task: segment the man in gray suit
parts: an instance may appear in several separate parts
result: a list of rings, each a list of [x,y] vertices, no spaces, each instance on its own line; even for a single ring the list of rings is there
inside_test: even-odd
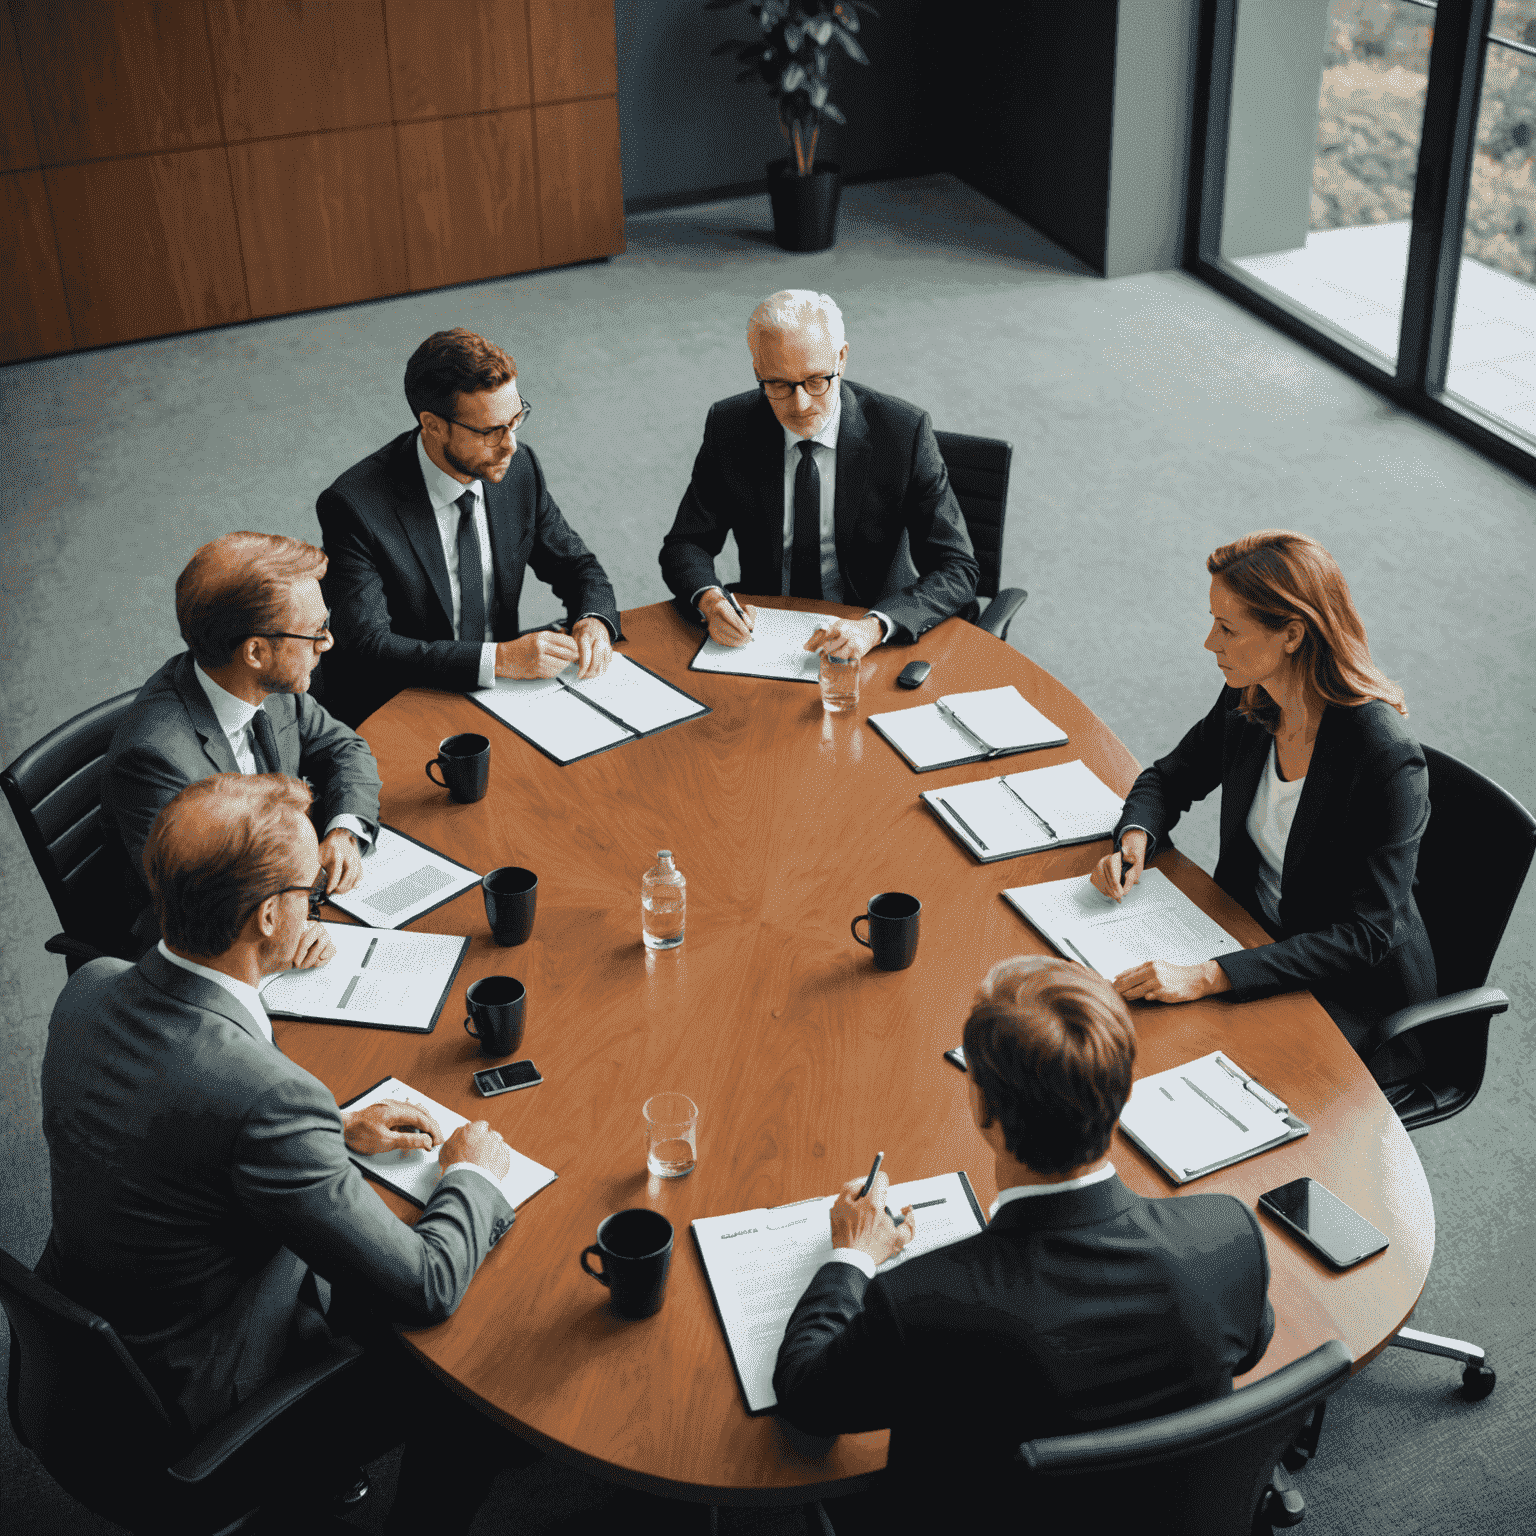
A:
[[[390,1530],[465,1530],[498,1465],[528,1457],[527,1449],[456,1400],[409,1359],[387,1324],[432,1325],[453,1313],[479,1266],[515,1219],[499,1183],[511,1160],[504,1140],[480,1120],[444,1137],[428,1113],[399,1103],[346,1115],[322,1084],[277,1049],[257,988],[264,975],[289,967],[306,931],[306,897],[322,871],[307,787],[289,776],[221,774],[199,780],[174,796],[153,823],[143,858],[163,939],[135,964],[107,957],[82,967],[66,984],[51,1018],[40,1087],[51,1169],[53,1228],[37,1273],[111,1322],[189,1439],[339,1331],[364,1340],[365,1357],[303,1403],[308,1434],[360,1465],[411,1433],[427,1436],[426,1453],[411,1439]],[[363,1152],[441,1145],[442,1178],[414,1228],[392,1214],[349,1159],[348,1148]]]
[[[119,835],[142,895],[144,842],[158,813],[186,784],[219,772],[279,772],[308,778],[316,789],[321,861],[331,892],[344,894],[361,879],[361,859],[378,834],[380,777],[369,745],[307,694],[312,671],[333,642],[320,583],[328,562],[323,550],[295,538],[238,531],[198,548],[176,582],[177,620],[188,650],[168,660],[142,688],[129,715],[112,738],[102,783],[103,811]],[[312,923],[298,954],[299,964],[323,964],[334,951],[319,925]],[[142,921],[137,931],[145,943],[154,938]]]

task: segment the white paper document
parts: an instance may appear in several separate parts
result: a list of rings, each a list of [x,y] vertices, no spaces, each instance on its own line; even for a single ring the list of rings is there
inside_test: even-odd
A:
[[[750,1412],[756,1413],[776,1405],[771,1376],[790,1315],[818,1269],[832,1254],[828,1214],[836,1195],[790,1205],[697,1219],[692,1224]],[[902,1253],[880,1267],[881,1274],[915,1257],[981,1231],[983,1227],[968,1181],[958,1172],[890,1186],[887,1204],[893,1214],[912,1204],[917,1235]]]
[[[922,793],[922,800],[980,861],[989,862],[1048,847],[1091,841],[1112,835],[1124,802],[1080,761],[1076,761]]]
[[[481,875],[382,825],[372,852],[362,859],[362,877],[358,885],[345,895],[328,897],[330,903],[374,928],[395,929],[480,882]]]
[[[1206,1056],[1137,1081],[1120,1117],[1121,1129],[1180,1183],[1295,1137],[1300,1124],[1287,1118],[1286,1107],[1219,1050]]]
[[[1032,925],[1067,957],[1081,960],[1108,979],[1148,960],[1159,959],[1186,965],[1200,964],[1244,948],[1156,869],[1145,869],[1138,884],[1118,904],[1094,889],[1087,875],[1004,890],[1003,895]]]
[[[557,677],[573,693],[615,716],[636,733],[643,734],[705,712],[705,706],[616,651],[604,676],[584,681],[580,680],[574,663]]]
[[[1068,735],[1025,700],[1015,687],[1009,686],[947,695],[933,703],[870,715],[870,722],[918,772],[923,772],[1005,754],[1064,744]]]
[[[465,937],[379,929],[323,922],[337,953],[321,968],[285,970],[269,978],[260,989],[265,1006],[271,1015],[427,1032],[431,1028],[469,941]]]
[[[438,1149],[369,1154],[348,1153],[356,1164],[418,1204],[425,1206],[441,1175]],[[345,1106],[349,1112],[363,1109],[374,1103],[387,1101],[406,1102],[425,1108],[432,1114],[445,1139],[468,1120],[392,1077]],[[518,1206],[558,1177],[554,1172],[510,1148],[511,1162],[508,1172],[499,1182],[502,1190],[511,1205]]]
[[[816,630],[824,626],[832,615],[759,607],[751,640],[743,647],[729,647],[707,638],[691,664],[694,670],[815,682],[819,676],[820,659],[818,653],[805,651],[804,646]]]

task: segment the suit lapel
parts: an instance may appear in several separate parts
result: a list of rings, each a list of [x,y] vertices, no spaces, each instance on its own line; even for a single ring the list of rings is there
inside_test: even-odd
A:
[[[867,425],[852,389],[845,382],[841,386],[841,412],[836,453],[834,508],[835,545],[845,601],[857,602],[863,600],[851,575],[848,553],[853,547],[853,522],[864,495],[871,453]]]
[[[157,990],[184,1004],[219,1016],[234,1024],[264,1046],[268,1041],[248,1012],[223,987],[167,961],[156,948],[151,948],[138,962],[139,970]]]
[[[399,524],[429,580],[451,634],[453,609],[448,573],[437,523],[417,458],[416,441],[417,433],[407,435],[396,464],[395,483],[395,513]]]
[[[1302,865],[1310,839],[1317,830],[1320,810],[1328,802],[1339,765],[1334,748],[1334,734],[1330,727],[1337,721],[1339,710],[1329,705],[1323,712],[1302,790],[1298,799],[1286,845],[1281,879],[1282,896],[1287,875]]]
[[[1273,738],[1267,730],[1250,722],[1242,732],[1241,744],[1233,763],[1230,778],[1223,784],[1221,810],[1221,843],[1223,847],[1239,847],[1239,835],[1246,836],[1244,826],[1266,764]]]
[[[759,498],[758,526],[762,529],[762,554],[768,569],[761,589],[764,596],[780,594],[783,583],[785,497],[785,433],[764,396],[758,395],[759,420],[765,422],[758,442],[759,458],[754,478]],[[755,590],[744,568],[743,585],[749,591]]]
[[[518,513],[519,499],[512,494],[510,483],[514,470],[510,468],[502,481],[494,485],[482,480],[493,565],[492,586],[492,619],[494,624],[503,606],[504,574],[520,570],[524,531]],[[537,509],[529,496],[528,503],[530,514],[536,519]],[[522,454],[530,451],[520,445],[517,453]]]
[[[195,675],[193,655],[187,651],[180,660],[173,677],[173,684],[193,726],[201,740],[204,752],[216,772],[233,773],[240,772],[227,738],[214,713],[201,684]]]

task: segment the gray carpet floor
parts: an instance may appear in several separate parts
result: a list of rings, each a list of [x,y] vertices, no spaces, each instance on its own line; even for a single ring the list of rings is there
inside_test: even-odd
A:
[[[1347,572],[1381,666],[1406,686],[1413,727],[1536,806],[1536,633],[1528,574],[1536,565],[1536,496],[1529,487],[1336,371],[1182,272],[1103,281],[956,180],[942,176],[849,189],[838,247],[816,256],[786,255],[771,244],[765,201],[750,199],[630,219],[628,252],[612,261],[0,369],[0,582],[0,762],[86,706],[136,685],[178,648],[171,585],[194,546],[230,528],[256,528],[318,539],[313,499],[339,471],[410,424],[399,383],[407,355],[430,330],[464,323],[509,346],[537,412],[528,430],[563,509],[603,560],[626,608],[664,597],[655,555],[683,489],[709,402],[751,385],[744,321],[761,296],[791,284],[831,291],[847,315],[851,378],[924,404],[941,427],[1009,438],[1016,447],[1004,581],[1031,589],[1011,641],[1077,691],[1145,762],[1165,749],[1212,701],[1220,679],[1206,653],[1206,553],[1251,528],[1295,527],[1323,539]],[[1356,1377],[1332,1404],[1321,1457],[1302,1477],[1310,1533],[1481,1531],[1487,1536],[1536,1530],[1536,1355],[1529,1328],[1536,1226],[1526,1194],[1536,1167],[1536,896],[1526,890],[1492,977],[1514,1001],[1495,1029],[1486,1088],[1469,1112],[1415,1137],[1436,1200],[1437,1252],[1416,1325],[1481,1342],[1501,1374],[1493,1397],[1467,1405],[1450,1364],[1394,1350]],[[55,923],[18,833],[0,817],[0,1230],[6,1247],[31,1262],[45,1239],[50,1199],[36,1088],[48,1014],[65,972],[41,947]],[[550,1463],[499,1485],[476,1530],[579,1531],[616,1519],[661,1518],[663,1507]],[[0,1529],[22,1534],[109,1530],[56,1492],[4,1427],[0,1432]],[[1187,822],[1179,845],[1210,869],[1217,839],[1214,803]],[[725,1531],[796,1531],[790,1512],[728,1511]],[[555,615],[541,588],[524,622]],[[377,1495],[354,1518],[378,1529]]]

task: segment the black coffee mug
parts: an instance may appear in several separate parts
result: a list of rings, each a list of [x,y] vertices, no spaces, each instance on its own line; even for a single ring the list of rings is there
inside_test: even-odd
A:
[[[621,1318],[638,1319],[654,1315],[662,1306],[673,1247],[673,1226],[662,1214],[646,1208],[633,1208],[608,1216],[598,1227],[597,1242],[583,1250],[579,1260],[584,1271],[610,1289],[612,1311]],[[602,1270],[593,1269],[588,1261],[589,1255],[598,1255],[602,1261]]]
[[[463,1021],[466,1032],[479,1040],[482,1054],[502,1058],[517,1051],[523,1040],[525,1021],[526,989],[521,981],[505,976],[488,976],[470,985],[465,995],[469,1016]]]
[[[872,951],[873,962],[879,968],[892,971],[904,969],[912,964],[917,950],[921,904],[916,897],[903,893],[891,892],[878,895],[869,900],[866,913],[853,918],[851,929],[854,939]],[[869,937],[865,939],[858,934],[857,923],[867,920]]]
[[[487,792],[490,754],[490,739],[477,734],[465,733],[446,738],[440,744],[437,756],[426,764],[426,775],[435,783],[448,790],[452,799],[461,803],[473,803],[483,798]],[[433,767],[440,767],[443,775],[439,780],[433,773]]]
[[[481,880],[487,917],[496,944],[507,946],[521,945],[530,937],[534,924],[537,894],[538,878],[532,871],[518,867],[503,867],[491,871]]]

